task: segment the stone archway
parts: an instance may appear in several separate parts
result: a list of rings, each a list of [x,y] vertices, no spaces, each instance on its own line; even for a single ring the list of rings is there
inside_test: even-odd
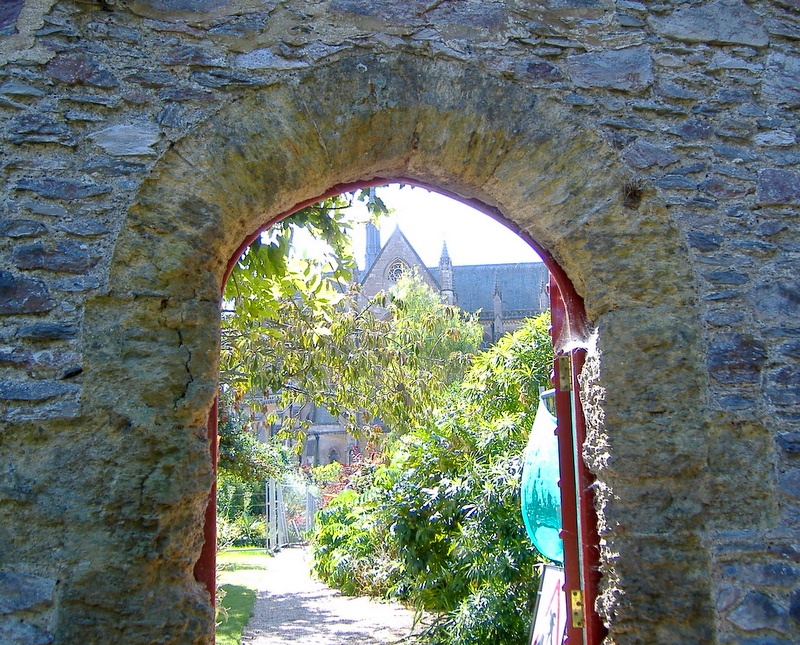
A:
[[[703,376],[693,282],[681,237],[652,193],[633,185],[616,152],[567,108],[512,81],[493,77],[458,63],[396,56],[355,55],[245,96],[222,110],[167,152],[142,187],[122,226],[112,262],[108,293],[88,303],[84,320],[85,408],[108,421],[99,440],[125,456],[106,504],[131,523],[124,539],[109,530],[105,545],[123,551],[125,568],[95,580],[104,563],[99,559],[70,585],[71,625],[81,616],[105,639],[132,632],[126,614],[142,633],[158,629],[163,642],[202,642],[212,627],[207,599],[191,573],[200,550],[202,517],[211,478],[204,424],[217,386],[219,291],[227,263],[246,236],[303,202],[349,183],[404,177],[483,203],[551,253],[584,298],[588,317],[600,334],[589,360],[586,383],[589,438],[585,455],[597,476],[605,590],[601,610],[613,637],[641,637],[647,625],[656,625],[653,640],[703,640],[714,632],[709,575],[710,555],[701,541],[709,488],[702,402]],[[93,579],[110,599],[99,609],[87,590]],[[139,499],[129,499],[131,481],[138,483]],[[112,591],[124,579],[126,598]]]

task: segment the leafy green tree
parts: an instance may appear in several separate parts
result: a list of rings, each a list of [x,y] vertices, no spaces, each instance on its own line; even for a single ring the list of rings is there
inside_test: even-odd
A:
[[[218,469],[229,478],[243,482],[262,482],[267,479],[280,477],[292,468],[294,461],[286,449],[278,441],[260,442],[253,428],[253,411],[245,404],[233,400],[231,390],[225,390],[220,397]]]
[[[355,198],[367,199],[371,211],[377,214],[387,211],[372,190],[330,198],[301,210],[271,227],[268,232],[255,240],[235,265],[225,289],[222,331],[221,378],[224,385],[240,393],[253,390],[275,390],[283,385],[283,372],[274,352],[266,354],[262,351],[292,340],[288,333],[297,318],[316,323],[331,319],[343,297],[344,287],[352,281],[352,273],[356,266],[349,235],[351,222],[347,209]],[[291,251],[296,231],[300,228],[329,245],[330,251],[314,258],[294,257]]]
[[[355,288],[343,293],[334,288],[333,280],[313,280],[298,293],[292,284],[283,292],[280,310],[255,321],[251,318],[236,327],[236,334],[246,328],[247,342],[237,347],[226,347],[226,364],[235,366],[228,373],[236,371],[246,374],[248,387],[259,385],[267,391],[281,392],[281,407],[300,400],[327,407],[332,414],[340,416],[353,434],[373,427],[378,418],[399,435],[419,419],[432,414],[444,394],[444,386],[430,387],[431,383],[444,384],[451,382],[462,373],[469,358],[478,348],[482,333],[480,323],[447,304],[416,275],[411,274],[402,278],[391,292],[365,303]]]
[[[228,400],[238,403],[255,394],[280,393],[279,409],[296,402],[312,402],[341,417],[351,433],[380,433],[379,420],[398,434],[434,411],[445,392],[444,386],[430,387],[430,383],[447,384],[459,378],[483,336],[479,322],[448,305],[415,274],[403,277],[391,291],[367,302],[352,281],[353,260],[345,212],[352,199],[364,199],[374,217],[387,210],[373,190],[333,198],[303,210],[270,229],[269,235],[255,242],[238,262],[226,287],[221,356],[221,381]],[[329,255],[314,259],[291,257],[291,239],[299,226],[331,244]],[[221,425],[221,444],[235,457],[247,461],[246,436],[234,426]],[[237,471],[259,471],[258,464],[239,463]],[[286,431],[298,432],[296,420],[287,419]],[[222,469],[233,467],[223,462]]]
[[[300,211],[273,226],[250,246],[235,265],[225,289],[222,322],[220,421],[220,472],[240,480],[261,481],[283,469],[276,447],[258,443],[253,429],[246,400],[250,395],[278,390],[291,381],[303,367],[303,359],[291,360],[298,355],[289,351],[296,334],[312,336],[334,317],[344,297],[343,289],[351,280],[351,271],[356,266],[350,243],[349,228],[352,222],[347,210],[354,200],[364,200],[373,218],[388,211],[373,188],[330,198]],[[330,246],[329,252],[313,259],[292,256],[292,244],[296,231],[301,228]]]

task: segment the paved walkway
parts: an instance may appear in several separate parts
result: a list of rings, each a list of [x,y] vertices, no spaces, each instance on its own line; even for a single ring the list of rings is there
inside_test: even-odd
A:
[[[311,577],[309,573],[310,557],[306,549],[288,548],[279,553],[270,561],[255,603],[254,612],[243,637],[242,645],[278,645],[302,643],[308,645],[366,645],[398,643],[413,643],[414,639],[410,634],[413,623],[413,613],[394,603],[384,603],[369,599],[345,597]]]

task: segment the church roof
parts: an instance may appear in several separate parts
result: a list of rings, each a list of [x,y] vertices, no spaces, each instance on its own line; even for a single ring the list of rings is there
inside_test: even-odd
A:
[[[482,318],[493,316],[495,294],[499,293],[502,300],[503,316],[509,318],[523,318],[533,316],[541,311],[542,293],[548,279],[548,270],[543,262],[451,266],[446,244],[443,245],[442,256],[439,266],[426,267],[413,247],[397,226],[370,266],[360,274],[360,281],[363,286],[368,278],[375,283],[375,277],[370,277],[375,271],[382,272],[395,257],[402,260],[410,266],[416,266],[420,272],[430,277],[429,284],[433,282],[440,290],[442,283],[441,268],[443,264],[452,268],[452,280],[454,303],[464,311],[472,313],[482,309]],[[388,284],[371,284],[375,291],[388,288]]]
[[[503,310],[508,313],[515,311],[535,311],[538,306],[542,284],[547,282],[547,268],[541,261],[530,263],[473,265],[452,266],[454,289],[457,300],[456,304],[464,311],[474,312],[481,308],[484,312],[491,312],[493,308],[493,296],[497,285],[503,302]],[[438,281],[439,277],[438,266],[428,269]]]

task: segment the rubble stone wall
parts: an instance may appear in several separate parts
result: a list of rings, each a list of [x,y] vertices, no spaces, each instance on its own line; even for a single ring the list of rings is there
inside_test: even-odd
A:
[[[421,183],[480,202],[549,252],[586,300],[590,354],[582,377],[589,435],[583,454],[596,475],[604,583],[597,608],[609,628],[609,643],[791,643],[800,641],[800,182],[797,109],[800,105],[800,4],[795,0],[710,0],[702,2],[605,0],[8,0],[0,5],[0,487],[0,643],[207,643],[213,635],[213,614],[208,596],[191,572],[201,549],[203,513],[211,481],[206,422],[217,386],[219,292],[226,264],[246,237],[297,205],[342,184],[385,178]]]

